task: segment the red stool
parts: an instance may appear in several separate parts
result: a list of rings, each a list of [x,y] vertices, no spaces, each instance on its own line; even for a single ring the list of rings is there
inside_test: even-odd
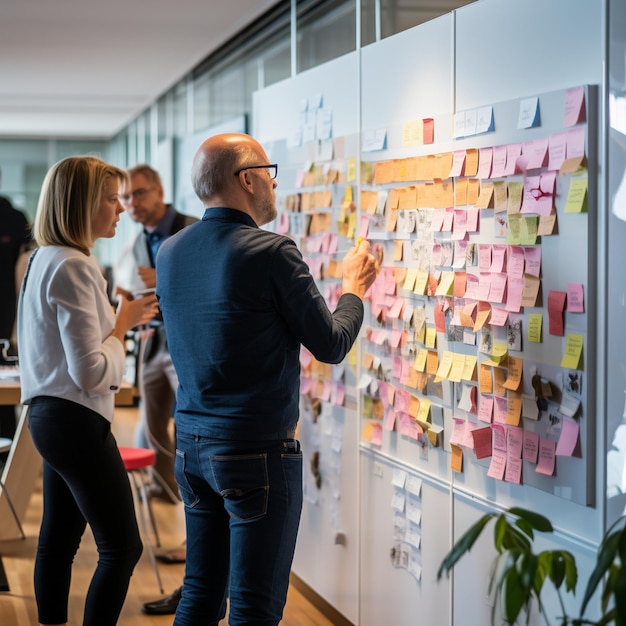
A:
[[[146,488],[147,480],[147,470],[155,464],[156,454],[152,449],[118,446],[120,453],[133,488],[133,493],[139,497],[141,505],[136,507],[141,530],[147,544],[150,557],[161,594],[164,592],[156,559],[154,547],[149,535],[148,525],[146,519],[146,511],[151,523],[155,538],[156,545],[160,547],[160,541],[153,512]]]

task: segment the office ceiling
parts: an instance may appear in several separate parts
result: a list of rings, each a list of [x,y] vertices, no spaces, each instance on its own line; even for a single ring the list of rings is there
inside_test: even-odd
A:
[[[0,0],[0,138],[107,138],[117,133],[150,104],[176,83],[200,61],[275,4],[277,0]]]

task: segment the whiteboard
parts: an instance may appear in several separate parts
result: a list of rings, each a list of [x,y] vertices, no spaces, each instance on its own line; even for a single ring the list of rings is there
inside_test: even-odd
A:
[[[336,538],[332,500],[327,492],[315,502],[306,502],[293,571],[355,623],[414,623],[416,614],[430,611],[422,595],[446,596],[430,605],[446,609],[453,594],[453,612],[429,616],[428,623],[463,623],[464,606],[480,605],[482,616],[484,596],[478,587],[469,589],[430,586],[443,554],[430,548],[441,545],[442,551],[483,511],[513,505],[546,512],[557,529],[556,542],[575,552],[586,570],[593,559],[593,543],[602,536],[604,449],[602,384],[596,380],[595,367],[602,373],[603,345],[601,310],[595,306],[605,279],[601,260],[605,252],[602,223],[597,213],[602,201],[605,167],[602,142],[603,109],[597,104],[603,91],[603,1],[523,0],[483,0],[362,49],[358,55],[350,55],[255,93],[252,132],[279,163],[278,201],[291,193],[303,164],[317,162],[317,148],[297,142],[302,101],[319,93],[333,105],[334,140],[345,136],[350,147],[356,140],[363,163],[417,156],[472,146],[485,147],[540,137],[563,128],[563,94],[568,88],[584,86],[587,109],[585,128],[589,168],[588,211],[559,222],[559,235],[543,243],[546,289],[559,289],[569,282],[584,282],[586,313],[567,319],[568,330],[585,335],[581,457],[559,462],[556,478],[533,476],[519,486],[486,477],[485,463],[466,456],[462,475],[451,471],[449,438],[456,394],[453,384],[441,384],[441,400],[433,406],[432,420],[445,428],[442,449],[423,446],[397,432],[383,432],[382,446],[362,442],[361,360],[356,361],[356,420],[353,403],[334,410],[305,435],[314,446],[323,446],[329,428],[321,424],[342,424],[354,447],[344,445],[341,486],[349,491],[359,484],[359,504],[339,502],[339,517],[355,514],[356,519],[346,527],[348,544],[358,536],[358,556],[331,544]],[[394,529],[389,506],[396,492],[388,477],[399,469],[423,479],[424,514],[421,565],[431,578],[419,581],[407,570],[393,566],[388,552]],[[454,139],[454,114],[492,105],[496,125],[492,133]],[[545,343],[524,347],[524,359],[542,364],[549,377],[558,376],[563,341],[544,333]],[[404,140],[407,121],[432,118],[436,129],[434,145],[407,145]],[[540,100],[541,125],[522,131],[515,128],[521,99],[535,96]],[[611,372],[611,383],[620,391],[611,398],[617,427],[623,426],[625,365],[620,372]],[[620,338],[625,297],[612,303],[613,329]],[[624,227],[617,224],[612,239],[616,268],[622,255]],[[342,583],[325,581],[323,560],[342,571]],[[363,150],[369,136],[383,131],[385,140],[380,150]],[[494,214],[485,213],[484,237],[490,238]],[[557,187],[557,211],[562,210],[567,189]],[[623,363],[620,346],[610,347],[616,362]],[[385,241],[385,259],[392,253],[393,241]],[[616,505],[626,506],[626,496],[617,494]],[[362,335],[359,342],[359,360],[366,345]],[[621,275],[614,277],[615,284],[624,285]],[[361,189],[374,188],[361,179]],[[354,592],[353,574],[360,580]],[[489,566],[483,557],[479,567]]]
[[[541,125],[524,131],[526,138],[548,133],[562,127],[562,90],[554,91],[554,87],[570,88],[576,84],[562,81],[586,79],[597,85],[601,82],[601,23],[599,5],[578,7],[582,12],[572,16],[571,4],[551,3],[544,25],[545,7],[529,3],[482,2],[466,6],[454,13],[364,49],[362,55],[363,92],[362,111],[363,132],[383,128],[387,134],[386,150],[376,153],[361,153],[364,160],[392,159],[456,149],[467,146],[482,147],[517,141],[515,128],[521,98],[541,95]],[[593,260],[600,247],[593,218],[588,232],[588,218],[563,224],[564,230],[545,247],[545,262],[561,284],[573,281],[585,282],[586,302],[592,312],[591,317],[584,315],[572,322],[575,330],[591,331],[585,342],[585,381],[592,384],[587,392],[587,416],[595,417],[594,361],[595,305],[595,265],[587,265],[589,251]],[[562,498],[584,505],[596,503],[601,476],[595,472],[597,462],[595,433],[599,424],[583,424],[583,462],[577,459],[563,461],[557,480],[531,475],[524,482],[548,493],[544,503],[566,512],[561,519],[565,527],[575,527],[582,531],[586,523],[570,511],[579,511],[578,506],[547,504]],[[484,480],[485,469],[478,463],[466,463],[464,474],[449,477],[456,486],[486,498],[512,503],[534,498],[544,501],[544,493],[528,493],[526,486],[518,487]],[[456,141],[451,133],[454,113],[486,105],[493,105],[496,122],[495,131]],[[406,461],[412,459],[416,467],[446,477],[447,464],[404,438],[385,435],[382,451]],[[526,45],[525,35],[536,26],[537,16],[542,15],[538,28],[541,33],[566,12],[573,23],[572,27],[594,34],[582,46],[579,38],[574,44],[571,37],[555,42],[553,33],[549,52],[538,45]],[[403,126],[410,120],[427,116],[435,119],[435,145],[409,147],[403,144]],[[596,132],[599,112],[595,106],[597,91],[592,88],[587,96],[590,134],[588,145],[592,146],[589,195],[594,197],[593,179],[598,170],[595,151],[598,140]],[[525,354],[523,358],[551,361],[545,354],[562,354],[562,347],[548,338],[547,342]],[[420,82],[423,76],[449,77],[449,89],[430,90]],[[409,73],[394,70],[401,59],[427,58]],[[450,392],[444,388],[442,424],[450,431]],[[493,29],[497,21],[520,24],[520,30]],[[598,521],[599,514],[584,508],[581,519]],[[417,42],[427,43],[432,52],[416,50]],[[386,243],[386,257],[392,243]],[[536,88],[546,88],[545,92],[532,91]],[[376,98],[375,91],[385,96]],[[380,67],[389,69],[381,74]]]

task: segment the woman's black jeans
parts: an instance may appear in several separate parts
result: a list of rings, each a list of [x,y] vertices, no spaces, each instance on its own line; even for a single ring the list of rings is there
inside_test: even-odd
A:
[[[124,602],[132,573],[142,551],[142,544],[137,524],[130,483],[108,420],[82,405],[60,398],[42,396],[32,399],[28,415],[30,432],[35,446],[43,458],[43,515],[35,564],[35,590],[40,624],[61,624],[67,621],[72,563],[87,524],[91,527],[98,550],[98,563],[86,596],[83,626],[107,626],[116,624]]]

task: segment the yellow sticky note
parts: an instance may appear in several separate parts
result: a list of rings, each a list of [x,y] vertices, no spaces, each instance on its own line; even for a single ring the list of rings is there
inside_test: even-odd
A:
[[[430,422],[430,413],[431,401],[427,398],[420,398],[419,413],[418,411],[417,420],[423,422]]]
[[[435,295],[452,295],[452,290],[454,281],[455,273],[452,271],[442,271],[441,278],[436,290]]]
[[[425,340],[424,344],[425,342],[426,347],[431,348],[436,348],[436,335],[437,335],[435,327],[430,326],[426,328]]]
[[[453,382],[460,383],[462,379],[465,363],[465,355],[456,353],[454,353],[453,356],[452,366],[449,373],[448,379]]]
[[[347,161],[347,182],[351,182],[356,180],[356,162],[357,164],[356,158],[349,158]]]
[[[409,290],[413,290],[417,276],[417,272],[418,272],[417,268],[409,268],[406,274],[406,277],[402,288]]]
[[[415,370],[420,372],[424,372],[426,364],[426,359],[429,351],[424,348],[420,348],[416,356],[413,366]]]
[[[357,218],[356,212],[350,212],[348,216],[348,223],[347,238],[353,238],[356,230]]]
[[[475,370],[477,362],[477,356],[473,355],[466,355],[465,358],[464,369],[462,375],[462,379],[469,381],[474,380],[475,376]]]
[[[443,355],[438,368],[436,375],[436,379],[446,379],[451,369],[453,362],[454,353],[450,351],[444,351]]]
[[[414,289],[414,293],[421,295],[425,295],[429,275],[428,271],[419,271],[417,275]]]
[[[572,369],[578,369],[582,370],[583,368],[581,361],[583,346],[583,335],[577,334],[568,334],[566,340],[566,348],[561,363],[561,367]]]
[[[587,177],[583,177],[581,178],[572,178],[570,184],[564,211],[566,213],[578,213],[585,212],[587,208]]]
[[[528,336],[528,341],[536,343],[542,343],[542,314],[538,313],[533,313],[528,315],[528,324],[527,328]]]
[[[522,245],[535,245],[537,240],[538,220],[538,216],[525,216],[521,222],[520,243]]]

